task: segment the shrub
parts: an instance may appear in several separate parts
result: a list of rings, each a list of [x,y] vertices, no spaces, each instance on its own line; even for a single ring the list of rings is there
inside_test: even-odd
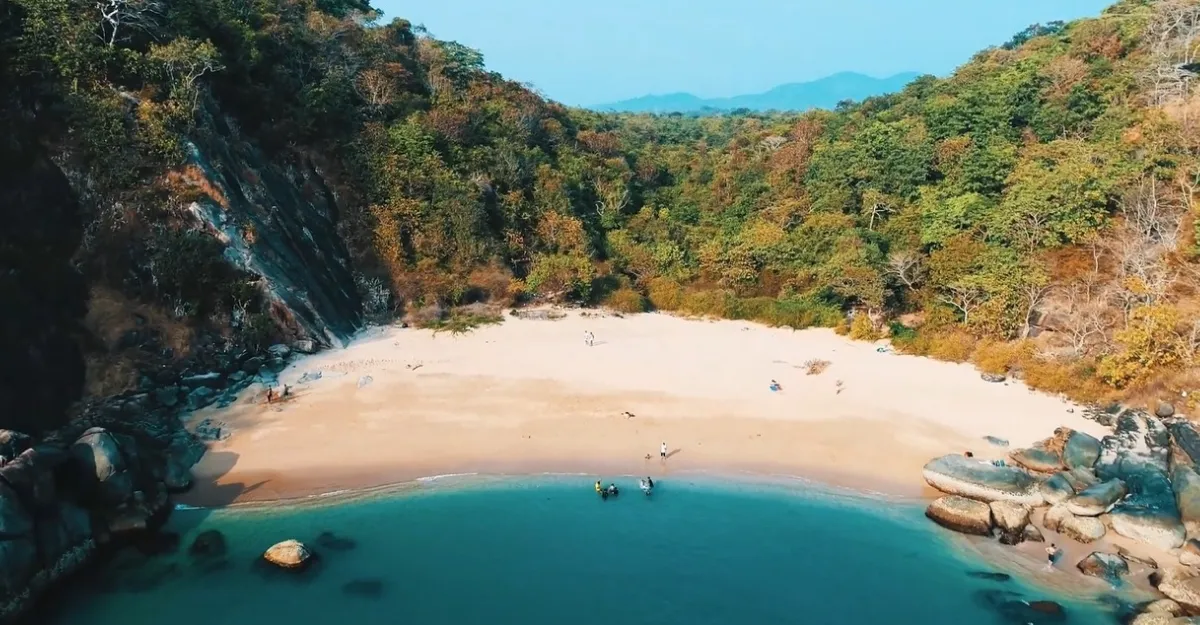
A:
[[[648,290],[648,299],[653,308],[666,311],[674,311],[681,309],[683,298],[683,289],[678,283],[668,278],[659,277],[649,281]]]
[[[642,294],[627,286],[618,289],[609,294],[604,302],[605,306],[622,313],[638,313],[646,311],[646,299]]]
[[[926,354],[935,359],[953,362],[963,362],[968,360],[975,349],[977,339],[969,333],[962,331],[950,331],[930,334]]]
[[[877,329],[873,321],[865,314],[857,314],[853,319],[849,325],[848,333],[850,338],[854,340],[869,341],[874,341],[881,338],[881,334]]]
[[[1032,343],[1028,341],[1009,342],[986,340],[978,344],[971,359],[980,371],[992,374],[1006,374],[1014,368],[1019,368],[1022,363],[1032,357],[1033,349]]]

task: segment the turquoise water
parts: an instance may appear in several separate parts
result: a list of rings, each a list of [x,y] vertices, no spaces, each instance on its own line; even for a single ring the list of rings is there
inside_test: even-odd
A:
[[[177,512],[170,524],[183,534],[179,551],[149,559],[129,556],[93,576],[47,621],[54,625],[246,625],[279,624],[496,625],[772,624],[807,625],[987,625],[1007,623],[979,592],[1015,592],[1032,599],[1056,599],[1014,581],[993,581],[969,575],[989,568],[956,553],[947,535],[923,518],[919,506],[799,493],[793,488],[693,480],[666,481],[647,499],[628,478],[620,498],[599,501],[587,477],[542,479],[532,482],[486,480],[328,504],[280,508]],[[322,554],[318,565],[304,574],[267,574],[254,563],[266,547],[287,537],[306,541]],[[187,553],[193,536],[206,529],[219,529],[229,542],[226,558],[200,562]],[[1097,606],[1064,602],[1068,611],[1066,623],[1095,625],[1113,622]]]

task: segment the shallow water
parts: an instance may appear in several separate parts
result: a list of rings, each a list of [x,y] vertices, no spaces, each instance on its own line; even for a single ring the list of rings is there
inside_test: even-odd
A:
[[[1031,599],[1055,599],[1067,605],[1068,621],[1044,621],[1094,625],[1113,622],[1097,605],[1071,602],[1025,586],[1019,581],[988,581],[967,573],[991,569],[957,552],[949,536],[923,518],[921,507],[798,491],[794,488],[692,479],[664,483],[647,499],[627,477],[621,497],[600,502],[586,477],[533,480],[476,480],[334,503],[273,508],[178,511],[170,524],[184,534],[179,552],[147,560],[129,557],[94,575],[49,621],[54,625],[153,625],[370,624],[607,625],[625,624],[954,625],[1006,624],[979,591],[1013,591]],[[273,542],[294,537],[312,544],[321,554],[319,565],[302,575],[264,574],[255,560]],[[222,531],[230,547],[224,559],[198,561],[187,554],[193,536],[208,528]],[[338,540],[316,540],[322,532],[332,532]]]

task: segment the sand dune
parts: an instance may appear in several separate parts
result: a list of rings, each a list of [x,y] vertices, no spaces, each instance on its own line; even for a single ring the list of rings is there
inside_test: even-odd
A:
[[[293,398],[267,407],[262,386],[248,388],[233,406],[199,412],[192,422],[210,418],[223,422],[233,436],[214,445],[196,469],[198,487],[189,500],[199,503],[290,497],[401,481],[428,475],[473,472],[508,473],[561,472],[661,475],[691,470],[745,471],[809,476],[841,485],[909,496],[922,493],[921,466],[932,456],[970,449],[983,458],[1004,456],[1005,451],[982,440],[988,434],[1022,447],[1047,436],[1060,424],[1101,435],[1103,429],[1079,416],[1079,407],[1015,383],[987,383],[971,367],[878,351],[879,344],[853,342],[824,329],[797,331],[769,328],[745,322],[689,320],[658,314],[619,317],[572,311],[559,321],[515,319],[460,335],[401,328],[373,328],[348,347],[297,360],[279,375],[281,382],[292,386]],[[811,358],[831,361],[824,373],[808,376],[803,364]],[[659,460],[659,445],[665,441],[672,452],[667,462]],[[594,332],[595,346],[584,345],[584,331]],[[779,393],[767,388],[773,379],[783,386]]]

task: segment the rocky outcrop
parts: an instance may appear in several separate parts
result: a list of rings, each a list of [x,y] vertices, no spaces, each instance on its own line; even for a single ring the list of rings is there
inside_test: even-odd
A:
[[[1118,555],[1100,552],[1093,552],[1078,563],[1077,567],[1083,574],[1104,579],[1112,583],[1116,583],[1129,573],[1128,563]]]
[[[1046,503],[1053,505],[1065,502],[1077,493],[1097,484],[1098,480],[1090,470],[1076,469],[1077,470],[1059,472],[1052,476],[1042,483],[1040,488]]]
[[[1087,433],[1071,430],[1067,428],[1060,428],[1056,433],[1056,437],[1063,441],[1062,452],[1063,465],[1069,470],[1082,469],[1090,470],[1098,459],[1101,451],[1100,441]]]
[[[985,501],[1009,501],[1037,507],[1044,502],[1038,482],[1027,472],[1017,467],[999,466],[958,455],[946,455],[931,461],[924,466],[923,477],[929,485],[945,493]]]
[[[1123,536],[1164,549],[1175,549],[1183,543],[1185,532],[1173,488],[1167,472],[1171,436],[1166,427],[1157,419],[1144,414],[1127,411],[1118,417],[1114,434],[1103,439],[1101,456],[1096,464],[1096,473],[1102,480],[1120,479],[1128,486],[1129,495],[1109,511],[1109,521],[1113,530]]]
[[[1186,611],[1193,614],[1200,614],[1200,578],[1195,571],[1178,568],[1163,570],[1157,585],[1157,589],[1168,598],[1176,602]]]
[[[1023,532],[1030,520],[1031,509],[1023,504],[1007,501],[992,501],[989,506],[996,527],[1009,536],[1023,536]]]
[[[1038,447],[1016,450],[1010,453],[1010,458],[1018,464],[1030,470],[1045,473],[1055,473],[1063,468],[1062,460],[1057,452]]]
[[[285,165],[267,160],[257,147],[240,139],[234,125],[221,114],[204,109],[205,141],[187,144],[188,161],[222,192],[224,206],[211,198],[192,203],[191,212],[204,228],[225,246],[225,257],[237,266],[263,278],[265,295],[291,318],[282,320],[298,333],[321,344],[340,346],[363,325],[362,305],[350,269],[349,253],[337,231],[338,205],[318,167],[310,160]]]
[[[1107,532],[1104,524],[1100,519],[1093,517],[1083,517],[1071,515],[1062,519],[1057,531],[1068,538],[1080,543],[1087,544],[1102,539]]]
[[[1124,483],[1117,479],[1113,479],[1087,488],[1077,494],[1066,501],[1066,507],[1072,514],[1080,516],[1098,516],[1107,512],[1128,493]]]
[[[990,536],[992,528],[991,510],[987,504],[958,496],[951,495],[939,498],[931,503],[926,510],[926,516],[946,528],[963,533]]]
[[[263,559],[269,563],[281,568],[295,570],[307,567],[311,562],[313,554],[304,544],[297,540],[291,539],[276,544],[269,548],[263,555]]]

